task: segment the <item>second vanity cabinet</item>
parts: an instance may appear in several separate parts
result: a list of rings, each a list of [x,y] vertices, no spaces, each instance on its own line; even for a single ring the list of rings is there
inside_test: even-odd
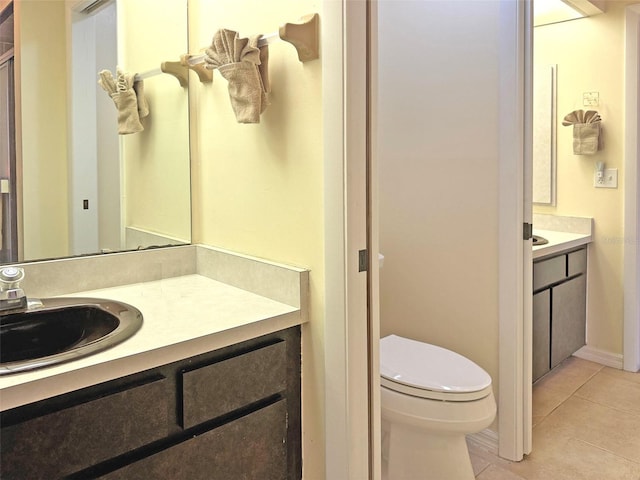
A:
[[[579,349],[585,345],[586,329],[586,287],[587,253],[586,246],[537,260],[533,263],[533,381],[537,380]]]
[[[115,479],[228,480],[233,479],[296,480],[301,478],[300,327],[288,329],[156,368],[3,412],[1,418],[1,479]]]

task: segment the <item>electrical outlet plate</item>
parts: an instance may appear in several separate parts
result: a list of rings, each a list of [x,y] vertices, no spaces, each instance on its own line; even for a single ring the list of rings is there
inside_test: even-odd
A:
[[[603,177],[599,183],[597,176],[597,172],[594,173],[594,187],[599,188],[618,188],[618,169],[604,169],[604,173]]]

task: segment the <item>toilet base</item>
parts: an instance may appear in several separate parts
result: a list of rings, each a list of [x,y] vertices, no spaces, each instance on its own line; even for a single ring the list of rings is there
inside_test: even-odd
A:
[[[383,422],[383,479],[392,480],[474,480],[474,474],[464,434],[433,434],[406,424]]]

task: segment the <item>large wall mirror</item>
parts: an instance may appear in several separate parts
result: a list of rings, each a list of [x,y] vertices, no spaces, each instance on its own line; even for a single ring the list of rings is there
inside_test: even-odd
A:
[[[535,65],[534,69],[533,82],[533,154],[532,197],[533,203],[544,205],[556,205],[556,199],[556,87],[557,65]]]
[[[2,192],[2,263],[63,257],[189,243],[191,239],[191,215],[188,89],[174,77],[159,71],[162,62],[179,60],[181,54],[188,52],[187,0],[15,0],[12,5],[15,43],[13,55],[4,62],[11,62],[15,73],[15,167],[1,168]],[[150,113],[141,120],[143,131],[124,135],[118,133],[118,110],[111,96],[98,85],[98,72],[106,69],[116,74],[116,66],[128,74],[143,77],[143,94]]]

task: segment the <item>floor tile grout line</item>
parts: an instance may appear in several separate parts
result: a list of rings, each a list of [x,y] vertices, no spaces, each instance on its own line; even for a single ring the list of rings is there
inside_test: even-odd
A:
[[[615,380],[620,380],[626,383],[634,385],[640,386],[640,382],[638,382],[626,379],[624,376],[614,374],[606,373],[602,370],[602,375]],[[640,372],[628,372],[631,374],[636,374],[640,375]],[[625,370],[620,370],[623,371]]]
[[[575,394],[575,397],[580,399],[591,403],[597,405],[613,410],[626,415],[630,415],[634,417],[640,417],[640,413],[638,413],[631,411],[622,409],[618,407],[613,406],[610,404],[606,403],[582,396],[578,394]]]
[[[575,393],[587,383],[593,379],[598,373],[600,373],[604,366],[602,366],[597,370],[596,370],[592,373],[578,386],[568,391],[572,391],[569,395],[569,396],[573,395]],[[556,388],[552,387],[548,387],[544,385],[540,385],[538,388],[542,389],[547,388],[551,390],[561,391],[559,392],[563,393],[562,391]],[[559,372],[556,372],[557,375],[562,375],[563,372],[557,371]]]
[[[487,461],[482,459],[488,463],[476,474],[473,476],[476,478],[482,474],[492,463]]]
[[[554,411],[560,407],[573,396],[585,385],[594,378],[597,374],[601,372],[604,367],[605,366],[601,366],[596,370],[583,382],[579,386],[574,389],[557,405],[553,408],[550,412],[543,416],[542,420],[535,425],[532,426],[532,430],[545,421],[549,415],[551,415]],[[546,387],[550,390],[554,390],[559,391],[551,387]],[[540,389],[545,388],[545,386],[541,386]],[[557,374],[561,374],[563,372],[557,372]],[[563,391],[559,393],[564,393]]]
[[[625,460],[634,464],[640,466],[640,462],[636,461],[618,453],[612,451],[599,445],[595,444],[574,436],[570,436],[570,438],[579,442],[607,453],[618,458]]]
[[[499,471],[505,472],[509,474],[515,478],[515,480],[527,480],[527,477],[524,477],[508,469],[504,468],[498,464],[490,463],[482,472],[475,476],[476,480],[480,477],[481,473],[483,473],[489,469],[491,467],[493,467]]]
[[[536,426],[540,425],[542,423],[552,414],[559,408],[575,394],[577,390],[572,393],[567,395],[560,403],[551,409],[551,411],[545,415],[544,415],[542,419]]]
[[[575,394],[575,393],[583,387],[593,379],[599,374],[600,374],[604,367],[605,366],[602,366],[591,375],[578,387],[576,389],[571,395]]]
[[[605,372],[605,366],[600,365],[597,370],[593,370],[578,386],[562,393],[564,397],[562,401],[551,410],[548,414],[536,416],[540,419],[537,424],[533,425],[533,430],[544,423],[550,415],[572,398],[579,399],[626,415],[630,415],[634,417],[638,416],[636,413],[627,411],[583,396],[577,393],[580,389],[600,373],[610,378],[623,380],[628,383],[637,383]],[[634,465],[640,465],[640,462],[626,457],[601,446],[589,442],[577,437],[571,435],[566,438],[571,438],[576,441],[589,446],[614,457]],[[518,475],[518,479],[526,480],[530,477],[522,476],[509,468],[501,466],[501,464],[496,462],[499,457],[494,460],[490,460],[484,455],[478,455],[481,459],[490,463],[482,469],[475,477],[478,478],[481,474],[485,473],[490,466]],[[483,451],[493,457],[492,453]],[[558,389],[548,388],[557,392]]]
[[[572,397],[580,398],[584,400],[588,400],[578,395],[577,396],[577,392],[588,383],[605,368],[602,364],[598,369],[594,370],[592,374],[588,376],[586,380],[585,380],[561,401],[559,404],[552,408],[550,412],[545,415],[541,415],[542,419],[536,425],[532,425],[531,429],[533,430],[544,423],[550,415],[563,405]],[[562,376],[563,372],[559,371],[556,375]],[[554,387],[549,387],[548,386],[549,390],[554,390]],[[558,366],[562,368],[562,364]],[[545,388],[544,386],[539,388]],[[594,403],[598,402],[591,402]]]

